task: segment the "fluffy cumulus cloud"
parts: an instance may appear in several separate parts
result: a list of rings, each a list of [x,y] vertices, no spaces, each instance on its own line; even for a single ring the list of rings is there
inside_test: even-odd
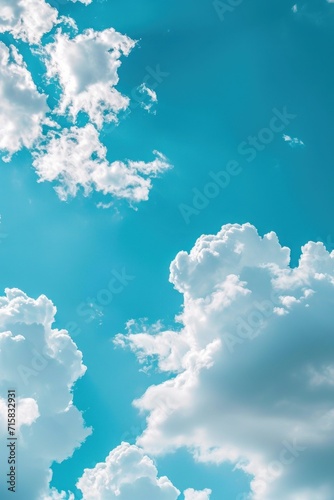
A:
[[[10,160],[10,156],[24,147],[31,148],[42,133],[42,123],[47,122],[46,115],[48,108],[45,95],[39,93],[27,68],[16,48],[12,46],[8,47],[0,41],[0,98],[1,102],[0,113],[0,150],[7,153],[5,160]]]
[[[59,181],[59,186],[55,188],[61,200],[65,200],[70,196],[75,196],[79,188],[82,187],[86,196],[94,189],[104,194],[137,202],[148,199],[148,195],[152,185],[151,178],[156,176],[170,167],[169,163],[161,153],[154,151],[155,158],[152,162],[134,161],[108,163],[106,157],[107,151],[99,139],[98,132],[91,123],[83,127],[74,127],[59,132],[51,132],[47,138],[45,145],[36,152],[33,164],[36,169],[41,181]]]
[[[147,200],[152,184],[151,179],[171,166],[161,153],[154,151],[153,161],[116,161],[109,163],[105,146],[100,142],[97,130],[101,129],[104,123],[117,122],[119,113],[129,107],[130,99],[115,88],[119,81],[118,72],[122,56],[127,56],[135,44],[134,40],[110,28],[98,32],[91,29],[73,37],[59,29],[54,36],[54,41],[34,51],[45,62],[48,80],[59,83],[61,91],[58,103],[52,111],[48,107],[46,94],[39,92],[22,57],[14,46],[8,47],[0,41],[0,98],[2,103],[0,113],[0,151],[4,152],[3,160],[9,162],[13,154],[24,148],[31,150],[34,158],[33,164],[39,176],[39,181],[58,181],[57,192],[62,201],[76,194],[81,187],[86,195],[94,190],[118,198],[123,198],[133,202]],[[44,33],[50,30],[54,24],[63,21],[74,25],[74,21],[69,18],[57,19],[57,12],[42,0],[23,0],[11,2],[0,0],[0,32],[10,31],[14,36],[30,43],[38,43]],[[138,101],[149,111],[158,98],[154,91],[143,85],[139,88],[140,95],[146,97],[147,102]],[[85,114],[88,122],[86,126],[78,127],[76,122],[79,113]],[[63,128],[52,119],[61,115],[65,115],[68,128]],[[97,205],[108,207],[110,203]],[[91,2],[80,0],[86,4]]]
[[[121,34],[112,28],[99,32],[90,29],[71,39],[68,34],[58,32],[53,43],[47,45],[44,49],[48,77],[56,79],[60,84],[62,91],[62,95],[58,110],[60,114],[69,114],[74,121],[80,111],[87,114],[92,122],[100,128],[106,122],[116,121],[118,113],[129,105],[129,99],[121,94],[115,87],[119,80],[117,71],[121,63],[120,59],[122,55],[127,56],[136,43],[127,36]]]
[[[66,330],[51,329],[56,310],[51,301],[44,296],[34,300],[18,289],[7,289],[5,296],[0,297],[0,429],[1,442],[7,435],[7,389],[16,389],[18,403],[17,426],[16,430],[19,441],[19,480],[17,484],[17,494],[26,500],[59,499],[67,497],[64,492],[58,493],[54,489],[48,490],[51,477],[50,465],[55,461],[60,462],[68,458],[90,433],[90,429],[86,428],[80,411],[73,405],[71,388],[78,378],[84,374],[86,368],[82,363],[82,356]],[[0,450],[0,460],[2,464],[7,464],[7,448],[3,445]],[[0,498],[7,498],[7,483],[0,481]]]
[[[20,39],[31,44],[35,44],[39,43],[43,35],[51,30],[57,19],[57,10],[53,8],[43,0],[0,0],[0,33],[10,32],[16,39]]]
[[[191,488],[190,488],[184,491],[184,500],[209,500],[210,498],[211,490],[207,489],[201,491],[197,491]]]
[[[180,492],[173,485],[167,477],[158,477],[158,472],[152,460],[144,454],[142,450],[136,446],[124,442],[111,452],[103,463],[99,463],[92,469],[85,469],[83,475],[78,481],[77,486],[82,492],[85,500],[134,500],[146,500],[150,499],[159,500],[176,500],[179,496]]]
[[[303,247],[298,267],[290,267],[290,249],[281,246],[274,232],[261,237],[253,225],[224,225],[217,235],[201,235],[190,253],[180,252],[170,266],[170,280],[184,297],[183,309],[177,320],[179,327],[168,331],[132,333],[117,336],[116,343],[129,346],[137,354],[141,363],[157,362],[161,370],[175,375],[162,383],[149,387],[142,397],[134,402],[136,407],[147,414],[147,427],[136,442],[147,453],[157,456],[185,446],[200,461],[217,463],[230,462],[250,476],[249,498],[260,500],[316,500],[331,500],[334,496],[334,481],[331,469],[334,458],[334,358],[333,312],[334,294],[334,252],[329,253],[322,243],[308,243]],[[223,490],[215,493],[223,498]]]
[[[39,44],[44,34],[48,33],[55,24],[66,18],[59,19],[57,10],[44,0],[0,0],[0,33],[9,33],[15,38],[31,44]],[[93,0],[53,0],[53,2],[56,5],[70,1],[75,2],[80,2],[86,5],[90,4]]]

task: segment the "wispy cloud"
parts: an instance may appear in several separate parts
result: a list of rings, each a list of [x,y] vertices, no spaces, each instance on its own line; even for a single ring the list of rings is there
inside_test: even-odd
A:
[[[294,148],[299,147],[303,147],[305,146],[304,142],[296,137],[292,138],[291,136],[284,134],[283,136],[283,140],[288,143],[290,147]]]

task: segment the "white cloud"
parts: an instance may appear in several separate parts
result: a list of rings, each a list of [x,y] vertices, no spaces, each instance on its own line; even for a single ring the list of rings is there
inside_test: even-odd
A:
[[[158,101],[156,92],[150,88],[144,83],[143,83],[139,86],[138,91],[143,97],[144,98],[139,99],[140,104],[146,111],[151,112],[152,108]]]
[[[191,488],[184,491],[184,500],[209,500],[210,498],[211,490],[207,489],[201,491],[197,491]]]
[[[58,181],[57,192],[62,201],[76,194],[81,187],[86,195],[94,190],[113,197],[126,199],[132,202],[147,200],[152,186],[152,178],[170,168],[168,161],[159,151],[153,151],[154,159],[148,162],[131,160],[108,162],[107,157],[107,149],[100,141],[97,130],[109,121],[118,122],[117,114],[128,107],[130,100],[115,89],[119,80],[118,69],[121,63],[120,56],[127,56],[135,44],[134,41],[111,28],[100,32],[90,29],[71,39],[69,35],[58,30],[54,42],[38,48],[36,52],[45,61],[48,78],[58,80],[62,90],[58,108],[51,113],[65,115],[75,122],[78,114],[82,112],[88,115],[89,123],[81,128],[74,125],[70,128],[63,128],[47,115],[50,111],[47,102],[47,96],[39,92],[21,56],[15,47],[8,47],[0,41],[0,98],[2,102],[0,113],[0,150],[5,153],[3,160],[9,162],[13,154],[19,151],[24,147],[31,150],[34,158],[33,164],[39,176],[39,181]],[[145,86],[141,86],[141,92],[148,96],[150,103],[145,105],[150,111],[152,103],[158,101],[155,92]],[[25,13],[24,21],[19,22],[21,29],[30,17]],[[2,11],[3,15],[11,19],[9,8]],[[36,4],[32,12],[43,13],[43,7],[39,10]],[[43,124],[52,129],[47,133],[42,128]],[[98,207],[108,207],[109,203],[100,203]],[[34,40],[39,40],[36,30]],[[70,22],[70,17],[62,20]],[[30,42],[33,36],[30,32]],[[29,4],[29,11],[33,6]]]
[[[318,27],[332,26],[333,22],[333,13],[330,6],[333,2],[333,0],[322,0],[318,1],[301,0],[291,8],[297,19],[298,19],[304,22],[309,22]]]
[[[100,32],[90,29],[72,39],[66,34],[57,32],[54,43],[49,44],[44,47],[44,54],[48,77],[58,80],[62,89],[62,94],[58,111],[61,114],[69,113],[75,121],[79,112],[85,112],[94,124],[100,128],[104,122],[117,121],[117,114],[128,107],[129,99],[121,94],[115,87],[119,80],[117,71],[121,63],[120,59],[122,55],[127,56],[136,43],[127,36],[121,34],[111,28]]]
[[[16,39],[20,39],[31,44],[38,44],[44,34],[50,31],[57,20],[57,10],[53,8],[43,0],[0,0],[0,33],[10,32]]]
[[[88,4],[92,3],[92,0],[69,0],[72,1],[74,3],[78,2],[82,3],[86,5],[90,5]]]
[[[35,422],[38,417],[40,416],[37,403],[33,398],[18,398],[17,419],[17,429],[19,430],[22,426],[26,425],[30,425]],[[7,402],[4,398],[0,397],[0,416],[1,422],[0,427],[3,428],[7,425]]]
[[[261,238],[252,225],[225,225],[217,235],[200,236],[190,253],[180,252],[171,265],[170,278],[176,289],[184,295],[184,307],[177,320],[180,325],[178,331],[145,332],[117,337],[117,343],[130,346],[142,359],[156,357],[163,372],[175,371],[175,376],[160,384],[149,387],[143,396],[134,402],[136,408],[148,413],[147,427],[136,443],[151,455],[165,454],[181,447],[187,447],[197,460],[217,463],[230,462],[247,473],[251,480],[252,498],[258,500],[295,500],[331,500],[334,496],[334,483],[331,467],[334,457],[333,351],[334,253],[328,253],[322,243],[308,243],[303,247],[298,267],[290,268],[290,249],[281,246],[274,232]],[[223,489],[215,495],[224,495]]]
[[[7,156],[3,159],[8,162],[12,154],[24,147],[31,148],[40,136],[42,131],[42,123],[47,122],[46,115],[48,108],[45,95],[39,93],[25,64],[21,56],[13,46],[8,47],[0,41],[0,98],[1,102],[0,113],[0,150],[7,152]]]
[[[155,159],[147,163],[140,161],[116,161],[110,164],[106,158],[107,150],[99,140],[98,132],[90,123],[84,127],[73,127],[69,130],[65,129],[61,132],[49,132],[45,146],[40,147],[39,151],[34,153],[35,159],[33,163],[40,178],[40,182],[58,180],[60,185],[55,189],[62,200],[66,200],[70,196],[75,196],[79,188],[82,187],[86,196],[94,189],[104,194],[136,202],[147,200],[152,185],[151,178],[171,167],[165,157],[155,150]]]
[[[121,500],[146,500],[150,499],[159,500],[176,500],[180,492],[173,485],[166,476],[158,477],[158,472],[152,460],[144,454],[142,450],[136,446],[124,442],[112,451],[103,463],[99,463],[92,469],[85,469],[83,475],[78,481],[77,486],[83,493],[84,500],[110,500],[114,499]]]
[[[289,146],[293,148],[298,147],[302,147],[304,146],[304,142],[297,138],[293,138],[285,134],[283,136],[284,141],[287,142],[288,142]]]
[[[73,405],[71,389],[76,380],[84,374],[86,368],[82,363],[82,355],[65,330],[51,329],[56,310],[51,301],[42,295],[35,301],[18,289],[6,289],[6,295],[0,299],[0,435],[2,439],[7,436],[6,415],[7,390],[14,388],[18,399],[17,432],[19,447],[17,454],[18,460],[17,469],[18,485],[26,499],[64,498],[64,494],[58,494],[53,490],[49,492],[49,482],[51,478],[50,466],[54,461],[60,462],[68,458],[90,433],[90,429],[85,428],[81,412]],[[3,445],[0,449],[0,460],[3,465],[7,463],[7,450]],[[0,493],[1,498],[7,498],[7,484],[1,480]]]
[[[51,488],[51,489],[47,495],[48,496],[43,496],[43,499],[40,500],[75,500],[74,494],[70,492],[67,493],[63,491],[59,492],[54,488]]]

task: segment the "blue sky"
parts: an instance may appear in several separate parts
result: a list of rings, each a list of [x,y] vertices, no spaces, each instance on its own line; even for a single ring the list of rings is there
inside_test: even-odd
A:
[[[34,299],[44,294],[58,307],[54,327],[68,329],[83,357],[88,372],[73,386],[74,404],[82,413],[87,426],[94,430],[68,460],[52,464],[53,476],[51,486],[60,491],[73,491],[78,499],[83,495],[75,486],[84,469],[92,469],[125,440],[133,444],[146,427],[145,418],[132,405],[132,400],[141,398],[148,388],[175,376],[172,370],[159,370],[155,364],[146,374],[132,351],[114,346],[113,340],[118,333],[126,333],[125,325],[131,318],[151,326],[161,319],[166,330],[182,330],[173,318],[182,311],[183,296],[169,280],[169,266],[180,251],[190,252],[200,235],[217,234],[223,225],[252,223],[261,236],[273,230],[282,245],[291,248],[292,266],[297,265],[301,246],[310,240],[325,242],[329,251],[333,250],[333,166],[334,150],[332,135],[334,71],[332,67],[334,7],[324,0],[295,2],[286,0],[242,2],[223,14],[214,3],[202,1],[137,2],[133,0],[93,1],[88,5],[57,0],[48,2],[62,15],[71,17],[77,25],[77,32],[64,23],[58,28],[72,39],[91,27],[96,33],[111,28],[137,42],[127,57],[121,56],[116,89],[130,100],[127,109],[119,112],[117,125],[103,123],[99,128],[82,108],[73,122],[69,109],[57,116],[55,109],[61,93],[66,93],[54,76],[47,82],[45,76],[45,64],[56,67],[43,50],[55,40],[57,28],[48,29],[38,44],[31,44],[0,23],[0,41],[7,47],[12,43],[22,55],[38,91],[45,95],[61,132],[71,126],[84,127],[89,121],[105,147],[107,162],[134,160],[148,163],[160,158],[153,151],[161,152],[163,159],[159,175],[153,175],[148,200],[139,201],[111,194],[104,196],[95,188],[85,197],[81,187],[75,195],[61,201],[54,188],[60,183],[39,174],[33,166],[32,154],[38,154],[48,165],[63,161],[67,170],[66,157],[38,151],[40,141],[51,140],[44,123],[42,133],[33,139],[29,147],[13,148],[11,162],[3,161],[0,167],[0,203],[1,225],[0,254],[2,258],[1,289],[18,288]],[[185,498],[220,500],[246,499],[254,471],[233,470],[236,463],[223,460],[217,465],[203,459],[198,463],[191,453],[197,446],[194,442],[187,447],[183,444],[173,452],[162,449],[156,454],[146,451],[155,461],[159,476],[167,476],[179,491],[212,489],[211,496]],[[217,186],[214,198],[203,202],[203,210],[193,204],[197,192],[204,193],[214,173],[225,171],[230,161],[238,162],[238,173],[230,176],[226,187]],[[120,291],[98,310],[88,307],[94,298],[101,307],[100,296],[116,272],[128,276]],[[91,71],[104,72],[88,53],[87,72],[73,56],[73,75],[86,84]],[[144,102],[152,107],[147,111],[135,98],[143,81],[157,93],[157,102],[151,102],[148,94]],[[273,117],[285,110],[291,116],[278,132],[271,127]],[[258,138],[253,160],[240,149],[251,137]],[[1,116],[2,135],[8,135],[6,154],[12,141],[4,112]],[[187,221],[182,214],[185,205],[193,211]],[[331,498],[327,491],[321,490],[319,500]],[[113,203],[109,208],[97,208],[98,202]],[[80,314],[80,308],[91,311],[91,316]],[[286,491],[283,487],[272,498]],[[12,103],[17,96],[8,94]]]

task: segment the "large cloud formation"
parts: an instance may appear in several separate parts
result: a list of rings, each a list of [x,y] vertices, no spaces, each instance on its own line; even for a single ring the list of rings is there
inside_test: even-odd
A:
[[[85,500],[109,500],[113,499],[122,500],[146,500],[150,499],[161,500],[176,500],[180,492],[175,488],[167,477],[157,477],[158,472],[152,460],[143,454],[142,450],[136,446],[124,442],[110,453],[104,463],[99,463],[92,469],[85,469],[83,476],[79,479],[77,486],[82,492]]]
[[[59,19],[57,10],[44,0],[0,0],[0,33],[10,33],[15,39],[23,41],[33,45],[40,44],[42,37],[47,33],[64,18]],[[58,6],[61,3],[67,3],[67,0],[53,0],[49,3],[53,3]],[[73,2],[80,2],[86,5],[90,4],[92,0],[70,0]]]
[[[133,161],[109,163],[106,157],[107,153],[106,147],[100,142],[97,130],[91,123],[83,127],[75,127],[59,132],[50,132],[46,139],[45,144],[41,145],[34,155],[35,158],[33,164],[40,178],[40,182],[45,181],[59,181],[60,185],[55,188],[60,198],[65,201],[69,196],[75,196],[79,188],[82,187],[85,195],[89,194],[93,189],[104,194],[137,202],[147,200],[152,184],[151,178],[168,169],[170,165],[165,157],[161,153],[154,151],[155,157],[151,162]]]
[[[42,124],[47,121],[46,116],[48,109],[45,95],[38,92],[38,91],[30,73],[27,69],[22,57],[14,46],[7,47],[0,41],[0,98],[1,102],[0,113],[0,150],[7,152],[7,156],[3,159],[9,161],[12,154],[18,151],[23,147],[30,148],[36,143],[42,132]]]
[[[134,445],[124,442],[119,446],[111,451],[104,463],[99,463],[92,469],[85,469],[83,474],[76,486],[82,491],[84,500],[169,500],[178,500],[180,492],[171,482],[166,476],[158,477],[158,472],[154,463],[151,458],[144,454],[142,449]],[[190,488],[184,492],[184,496],[185,500],[209,500],[210,496],[210,490],[197,491]]]
[[[217,235],[201,235],[190,253],[180,252],[170,266],[170,280],[184,297],[183,312],[176,318],[181,327],[173,331],[130,333],[117,336],[116,343],[130,347],[136,353],[141,363],[158,362],[159,369],[175,376],[158,385],[152,386],[134,404],[140,410],[148,413],[146,429],[136,442],[144,451],[153,455],[165,454],[181,447],[187,447],[198,461],[219,463],[229,461],[250,476],[250,493],[241,496],[258,500],[331,500],[334,496],[334,478],[331,470],[334,458],[334,346],[333,323],[334,288],[334,252],[328,253],[322,243],[309,242],[303,247],[298,267],[290,268],[290,250],[280,245],[276,234],[272,232],[262,238],[251,224],[238,225],[224,225]],[[224,491],[215,493],[223,497]]]
[[[59,82],[62,91],[57,113],[67,115],[75,123],[79,112],[86,113],[89,120],[88,124],[82,127],[74,126],[60,131],[50,131],[35,151],[33,164],[36,169],[41,181],[59,181],[60,185],[55,189],[62,200],[76,195],[81,186],[86,196],[93,190],[118,198],[123,198],[133,202],[147,200],[152,184],[150,179],[170,168],[168,161],[160,152],[154,151],[156,157],[152,162],[136,161],[116,161],[110,164],[106,158],[108,149],[100,142],[98,130],[104,123],[117,122],[119,112],[129,106],[129,98],[121,94],[115,87],[119,81],[118,72],[122,55],[127,56],[136,43],[132,39],[110,28],[100,32],[91,29],[73,38],[59,31],[56,35],[54,42],[43,48],[48,77]]]
[[[129,107],[130,99],[115,88],[119,81],[118,70],[121,64],[121,57],[129,54],[136,42],[110,28],[102,31],[88,29],[83,33],[73,37],[59,29],[54,36],[54,41],[38,49],[34,54],[41,57],[46,66],[47,78],[60,86],[60,95],[55,109],[50,110],[47,104],[47,96],[39,92],[22,57],[14,46],[8,47],[0,41],[0,96],[2,103],[0,114],[0,150],[5,152],[4,161],[10,161],[13,154],[24,148],[31,149],[34,163],[40,181],[59,182],[55,189],[62,201],[76,195],[81,187],[85,196],[95,191],[117,198],[122,198],[135,203],[147,200],[152,184],[151,179],[170,168],[170,164],[162,153],[153,150],[154,159],[148,162],[131,160],[108,162],[107,157],[107,148],[100,142],[99,131],[105,123],[118,122],[118,114]],[[16,24],[21,28],[10,28],[13,35],[30,43],[37,43],[55,21],[54,16],[44,14],[51,24],[42,26],[39,21],[44,12],[43,2],[40,6],[34,3],[42,0],[24,0],[11,6],[0,0],[0,31],[10,31],[8,22],[14,23],[13,9],[17,7],[20,13]],[[67,118],[66,127],[61,127],[57,122],[60,114]],[[152,102],[158,101],[155,92],[145,87]],[[78,114],[85,114],[88,124],[77,123]],[[74,20],[61,18],[56,23],[67,22],[74,26]],[[1,20],[8,20],[6,25],[1,25]],[[101,203],[97,206],[107,207],[110,205]],[[35,10],[38,14],[35,20]]]
[[[18,478],[16,495],[27,500],[40,500],[48,498],[56,499],[65,498],[65,494],[48,489],[52,474],[50,468],[54,461],[60,462],[71,456],[74,451],[92,431],[85,427],[81,412],[73,405],[71,389],[79,377],[83,375],[86,368],[82,362],[82,356],[66,330],[51,329],[56,310],[51,301],[43,295],[34,300],[18,289],[6,289],[6,295],[0,298],[0,432],[2,444],[7,436],[7,390],[15,388],[18,400],[17,435],[19,441],[17,474]],[[6,481],[0,481],[0,497],[5,499],[14,493],[8,493]],[[8,455],[6,446],[0,446],[0,463],[7,464]]]
[[[57,21],[58,12],[43,0],[0,0],[0,33],[10,32],[14,38],[33,44],[38,44],[45,33],[49,32]]]
[[[62,114],[69,114],[74,121],[80,111],[86,113],[92,123],[101,128],[104,122],[116,121],[118,113],[129,105],[129,99],[121,94],[115,87],[119,80],[117,71],[121,63],[120,58],[123,55],[127,56],[136,43],[132,39],[117,32],[112,27],[103,31],[98,32],[91,29],[73,38],[66,34],[58,32],[53,43],[48,44],[45,48],[45,59],[48,77],[57,79],[62,89],[62,95],[58,111]]]

